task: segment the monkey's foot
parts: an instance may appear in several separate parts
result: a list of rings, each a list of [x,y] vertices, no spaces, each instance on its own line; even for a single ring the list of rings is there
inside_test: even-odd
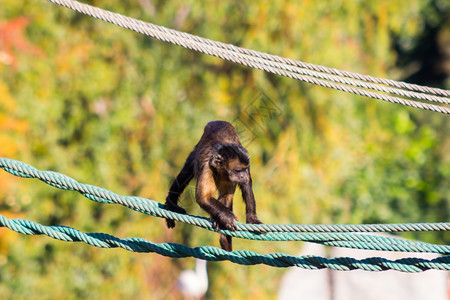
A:
[[[228,230],[232,231],[236,230],[236,227],[235,220],[237,221],[238,219],[231,211],[227,213],[222,213],[216,216],[212,217],[213,225],[213,227],[216,231],[221,230]]]
[[[183,208],[166,199],[165,208],[166,209],[170,211],[177,212],[177,213],[186,214],[186,210]],[[174,228],[175,226],[175,221],[171,219],[166,219],[166,223],[168,228]]]
[[[246,217],[246,223],[249,224],[263,224],[263,222],[262,222],[258,219],[256,215],[250,215]]]
[[[165,205],[165,209],[175,212],[183,214],[186,214],[186,210],[185,209],[170,201],[167,201],[166,199]]]

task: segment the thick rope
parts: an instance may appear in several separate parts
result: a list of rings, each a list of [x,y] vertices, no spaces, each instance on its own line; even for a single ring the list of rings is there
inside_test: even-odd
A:
[[[442,256],[434,259],[406,258],[395,260],[390,260],[378,257],[373,257],[359,260],[347,257],[326,258],[308,255],[296,257],[281,253],[260,254],[255,252],[241,250],[228,252],[219,248],[208,246],[203,246],[192,248],[183,245],[171,243],[163,243],[159,244],[140,238],[131,238],[121,239],[105,233],[84,233],[73,228],[64,226],[45,226],[25,219],[9,219],[0,214],[0,227],[6,227],[16,232],[28,235],[38,235],[43,234],[60,241],[81,242],[100,248],[115,248],[119,247],[129,251],[138,252],[154,252],[165,256],[178,258],[187,257],[193,257],[211,261],[220,261],[227,260],[242,265],[250,265],[263,264],[276,267],[289,267],[294,266],[309,270],[326,268],[345,271],[359,269],[369,271],[395,270],[405,272],[414,273],[432,269],[437,270],[450,270],[450,255]]]
[[[265,241],[302,241],[318,243],[326,245],[362,249],[411,252],[427,252],[445,254],[450,254],[450,246],[408,241],[390,237],[356,234],[351,232],[382,232],[405,231],[425,231],[450,230],[450,223],[388,224],[348,225],[278,225],[260,224],[256,225],[237,223],[238,231],[220,231],[228,235],[240,238]],[[202,217],[175,213],[164,209],[163,205],[155,201],[138,197],[122,196],[101,188],[81,183],[65,175],[50,171],[41,171],[25,163],[5,158],[0,158],[0,167],[11,174],[25,178],[36,178],[52,186],[66,190],[77,191],[89,199],[98,202],[120,204],[129,208],[149,215],[176,220],[214,231],[211,220]]]
[[[450,109],[446,107],[424,103],[361,89],[359,87],[385,92],[407,97],[446,104],[450,104],[450,99],[446,98],[450,96],[450,91],[400,82],[347,72],[292,60],[268,54],[218,42],[148,23],[74,1],[70,0],[49,0],[50,2],[61,5],[76,11],[157,39],[168,42],[193,50],[276,74],[351,93],[376,99],[446,114],[450,114]],[[428,95],[422,93],[433,94]]]

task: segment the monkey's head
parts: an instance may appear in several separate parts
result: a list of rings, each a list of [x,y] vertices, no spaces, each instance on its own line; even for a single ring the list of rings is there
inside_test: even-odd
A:
[[[213,145],[212,155],[210,159],[210,165],[216,172],[222,176],[227,176],[231,182],[238,184],[242,184],[247,183],[250,179],[250,173],[249,169],[250,163],[250,158],[248,153],[245,148],[240,145],[232,143],[227,143],[223,144],[217,144]]]

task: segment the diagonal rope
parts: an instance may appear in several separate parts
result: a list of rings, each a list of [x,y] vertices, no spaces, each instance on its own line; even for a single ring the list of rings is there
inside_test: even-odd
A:
[[[234,237],[264,241],[302,241],[318,243],[326,245],[360,249],[412,252],[427,252],[445,254],[450,254],[450,246],[444,245],[439,245],[410,241],[389,237],[358,234],[353,232],[378,232],[450,230],[450,223],[429,223],[395,224],[342,225],[291,225],[247,224],[237,223],[238,231],[230,231],[224,230],[220,232]],[[65,175],[50,171],[41,171],[25,163],[0,157],[0,167],[11,174],[25,178],[36,178],[52,186],[66,190],[77,191],[89,199],[98,202],[120,204],[131,209],[153,216],[172,219],[204,228],[214,232],[211,220],[203,217],[175,213],[165,209],[161,203],[143,198],[138,197],[122,196],[101,188],[79,182]]]
[[[148,23],[71,0],[49,0],[50,2],[64,6],[79,12],[160,40],[168,42],[193,50],[265,71],[314,84],[376,99],[446,114],[450,114],[450,109],[446,107],[424,103],[374,92],[359,88],[366,88],[407,97],[446,104],[450,103],[449,99],[444,97],[450,96],[450,91],[400,82],[363,75],[291,60],[273,55],[218,42]],[[422,93],[428,93],[433,95],[427,95]]]
[[[9,219],[0,214],[0,227],[6,227],[16,232],[28,235],[38,235],[43,234],[60,241],[81,242],[100,248],[122,248],[129,251],[146,253],[153,252],[166,256],[179,258],[186,257],[193,257],[211,261],[220,261],[227,260],[240,265],[250,265],[263,264],[276,267],[289,267],[294,266],[306,269],[321,269],[326,268],[345,271],[359,269],[369,271],[395,270],[405,272],[414,273],[432,269],[437,270],[450,270],[450,255],[443,256],[432,259],[414,258],[416,257],[392,260],[376,257],[372,257],[359,260],[347,257],[327,258],[309,255],[296,257],[281,253],[260,254],[252,251],[240,250],[229,252],[216,247],[204,246],[193,248],[178,244],[170,243],[163,243],[159,244],[140,238],[131,238],[121,239],[105,233],[84,233],[71,227],[61,226],[45,226],[25,219]]]

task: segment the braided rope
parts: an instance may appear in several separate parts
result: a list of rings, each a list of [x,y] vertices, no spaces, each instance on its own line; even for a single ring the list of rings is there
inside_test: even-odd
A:
[[[356,234],[351,232],[377,232],[449,230],[450,223],[395,224],[342,225],[280,225],[258,224],[259,225],[237,223],[237,231],[222,230],[222,233],[235,237],[254,240],[285,241],[304,241],[318,243],[326,245],[363,249],[411,252],[428,252],[444,254],[450,253],[450,246],[408,241],[390,237]],[[204,228],[214,232],[211,220],[203,217],[174,213],[165,209],[162,204],[155,201],[138,197],[122,196],[101,188],[79,182],[63,174],[50,171],[41,171],[25,163],[5,158],[0,158],[0,168],[14,175],[25,178],[36,178],[52,186],[66,190],[77,191],[89,199],[98,202],[120,204],[128,208],[153,216],[172,219]]]
[[[423,103],[357,88],[361,87],[418,99],[446,104],[450,103],[448,98],[417,93],[412,91],[423,92],[447,97],[450,96],[450,91],[416,85],[347,72],[292,60],[268,54],[214,41],[141,21],[77,2],[70,0],[49,0],[50,2],[61,5],[76,11],[157,39],[168,42],[193,50],[218,57],[258,69],[310,83],[376,99],[446,114],[450,114],[450,109],[446,107]],[[333,82],[345,83],[349,85],[337,84]],[[366,83],[362,81],[373,82],[377,84]],[[384,84],[392,87],[383,86],[378,84]],[[404,91],[399,88],[412,90]]]
[[[432,269],[439,270],[450,270],[450,255],[442,256],[434,259],[408,258],[390,260],[378,257],[372,257],[359,260],[347,257],[324,258],[310,255],[295,257],[282,253],[259,254],[255,252],[242,250],[228,252],[219,248],[208,246],[203,246],[192,248],[183,245],[171,243],[163,243],[159,244],[140,238],[131,238],[121,239],[105,233],[84,233],[71,227],[61,226],[45,226],[25,219],[9,219],[0,214],[0,227],[6,227],[16,232],[28,235],[38,235],[43,234],[60,241],[81,242],[100,248],[115,248],[119,247],[129,251],[138,252],[153,252],[166,256],[179,258],[186,257],[193,257],[211,261],[221,261],[226,260],[243,265],[250,265],[263,264],[276,267],[289,267],[294,266],[306,269],[321,269],[326,268],[345,271],[359,269],[369,271],[395,270],[405,272],[414,273]]]

